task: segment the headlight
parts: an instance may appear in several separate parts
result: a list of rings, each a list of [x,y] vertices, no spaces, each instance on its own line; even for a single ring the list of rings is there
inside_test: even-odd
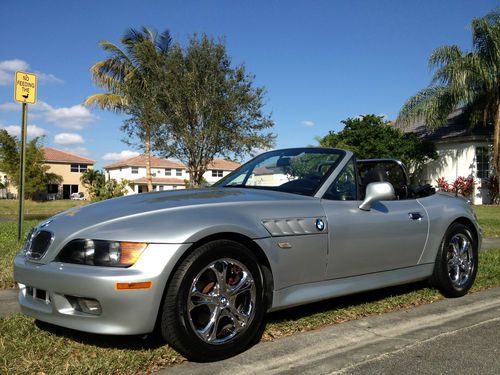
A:
[[[128,267],[134,264],[148,245],[145,243],[123,242],[85,239],[78,239],[70,242],[63,248],[57,257],[56,261],[79,264],[99,266],[122,267]]]

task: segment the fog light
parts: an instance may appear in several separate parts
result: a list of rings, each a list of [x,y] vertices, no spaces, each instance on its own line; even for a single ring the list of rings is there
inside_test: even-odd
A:
[[[83,298],[70,296],[66,296],[66,297],[70,303],[74,310],[85,313],[95,315],[101,315],[102,311],[101,305],[97,300],[88,298]]]

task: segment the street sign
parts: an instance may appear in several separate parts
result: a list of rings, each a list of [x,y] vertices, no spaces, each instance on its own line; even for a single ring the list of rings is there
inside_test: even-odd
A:
[[[19,102],[24,103],[35,104],[36,100],[37,88],[37,79],[36,75],[29,73],[18,71],[17,70],[15,78],[15,100]]]

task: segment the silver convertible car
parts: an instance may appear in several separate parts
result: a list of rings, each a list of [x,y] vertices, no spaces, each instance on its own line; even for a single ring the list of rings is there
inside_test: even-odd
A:
[[[391,159],[357,160],[351,151],[320,148],[295,148],[268,152],[256,157],[208,189],[161,192],[133,195],[101,202],[63,212],[38,225],[30,234],[22,250],[15,258],[14,275],[20,287],[19,301],[24,313],[38,320],[86,332],[123,335],[159,332],[171,346],[191,360],[212,361],[226,358],[244,350],[260,338],[265,312],[373,289],[428,279],[447,297],[465,295],[473,283],[477,272],[481,232],[472,209],[464,199],[435,192],[430,186],[410,188],[403,163]]]

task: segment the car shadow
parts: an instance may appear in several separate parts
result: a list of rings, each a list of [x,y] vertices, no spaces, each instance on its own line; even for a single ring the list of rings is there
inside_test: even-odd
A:
[[[427,280],[414,283],[374,290],[325,300],[269,313],[266,320],[267,323],[276,323],[302,318],[313,314],[322,313],[333,310],[343,308],[353,307],[367,303],[374,302],[393,296],[400,296],[429,287]]]
[[[88,333],[71,329],[58,326],[48,323],[36,320],[35,323],[38,328],[49,333],[59,336],[67,338],[78,343],[92,345],[102,348],[122,349],[133,350],[155,349],[167,345],[158,334],[140,335],[109,335]]]

